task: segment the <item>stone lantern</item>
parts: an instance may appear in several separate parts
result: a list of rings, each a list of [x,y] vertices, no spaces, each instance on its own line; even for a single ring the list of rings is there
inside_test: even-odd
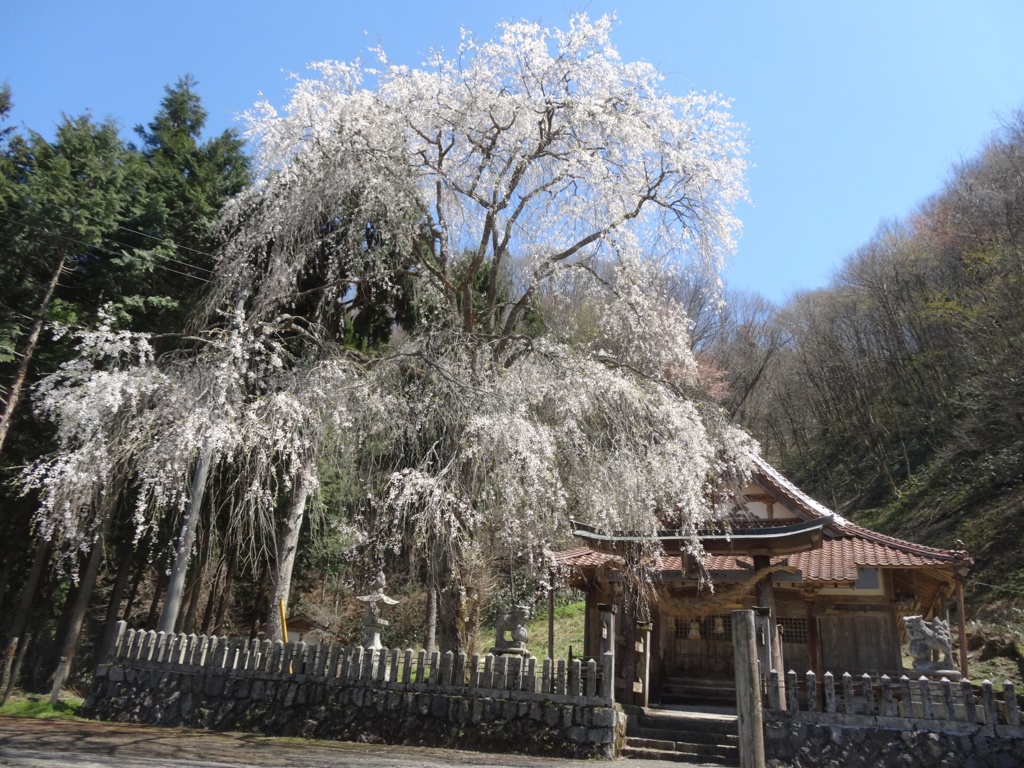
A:
[[[373,585],[374,589],[370,594],[356,597],[357,599],[367,604],[367,612],[363,621],[364,633],[362,646],[368,649],[379,650],[384,647],[381,642],[380,637],[381,630],[387,627],[391,623],[380,617],[380,604],[395,605],[398,601],[388,596],[384,592],[386,581],[384,574],[380,570]]]

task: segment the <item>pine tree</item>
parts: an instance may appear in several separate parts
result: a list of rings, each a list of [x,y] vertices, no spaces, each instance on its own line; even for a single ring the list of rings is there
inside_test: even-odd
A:
[[[166,88],[160,109],[148,125],[134,128],[142,144],[135,148],[146,168],[140,184],[138,208],[125,220],[117,238],[124,247],[124,255],[111,261],[116,270],[107,277],[116,296],[115,307],[135,331],[180,332],[194,306],[194,301],[210,278],[217,241],[216,225],[222,204],[250,184],[249,161],[243,150],[243,142],[233,128],[204,140],[202,134],[208,117],[196,89],[198,82],[188,74]]]

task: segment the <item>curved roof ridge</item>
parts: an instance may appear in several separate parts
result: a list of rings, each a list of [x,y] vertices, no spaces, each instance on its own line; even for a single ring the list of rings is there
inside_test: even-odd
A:
[[[813,514],[834,516],[833,524],[841,537],[854,537],[864,539],[879,545],[891,547],[909,554],[939,558],[950,561],[971,560],[966,552],[927,546],[875,531],[855,523],[824,506],[799,489],[761,456],[753,454],[752,459],[757,470],[769,481],[781,490],[790,495]]]
[[[905,551],[910,554],[917,554],[923,556],[936,556],[956,560],[966,558],[966,552],[933,547],[912,542],[893,536],[877,532],[863,526],[853,523],[847,523],[845,535],[851,537],[857,537],[873,541],[884,546],[890,546]]]
[[[812,513],[823,517],[834,516],[833,524],[842,528],[850,523],[845,518],[814,499],[802,491],[759,455],[753,454],[752,459],[756,468],[781,490],[785,492]]]

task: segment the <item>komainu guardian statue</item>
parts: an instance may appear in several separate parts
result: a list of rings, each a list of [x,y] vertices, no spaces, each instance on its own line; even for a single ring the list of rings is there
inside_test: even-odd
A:
[[[952,638],[948,622],[936,617],[932,622],[925,621],[921,615],[904,617],[904,623],[909,639],[909,653],[913,660],[913,671],[924,674],[941,672],[946,676],[956,671],[952,658]],[[939,661],[933,661],[933,652],[937,652],[941,657]]]
[[[526,644],[528,635],[525,624],[529,617],[529,607],[522,605],[517,605],[505,611],[500,611],[496,617],[495,624],[496,638],[494,648],[490,651],[494,654],[528,655]],[[510,634],[511,638],[506,638],[506,631]]]

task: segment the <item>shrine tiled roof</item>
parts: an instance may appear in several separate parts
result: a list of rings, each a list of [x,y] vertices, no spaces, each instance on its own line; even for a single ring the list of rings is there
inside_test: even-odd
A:
[[[554,552],[552,556],[554,567],[573,567],[582,568],[599,567],[610,562],[620,563],[622,558],[593,550],[588,547],[577,547],[572,549]]]
[[[867,544],[871,544],[888,552],[896,552],[900,554],[890,556],[898,558],[889,564],[893,565],[912,564],[923,564],[933,562],[947,562],[967,559],[966,552],[936,548],[918,544],[876,532],[847,521],[844,526],[844,530],[848,537],[866,542],[863,557],[870,557],[867,548]],[[877,557],[882,558],[879,553]]]
[[[771,559],[773,564],[785,564],[799,571],[804,581],[831,582],[852,582],[858,579],[858,568],[948,568],[961,563],[969,565],[971,561],[965,553],[928,547],[877,533],[847,522],[841,536],[825,539],[820,548]],[[620,557],[581,547],[554,554],[555,565],[585,569],[596,568],[606,565],[613,567],[621,563]],[[744,571],[753,574],[753,564],[749,557],[719,554],[705,556],[704,566],[710,573]],[[682,571],[682,558],[678,554],[660,558],[658,569],[662,571]]]
[[[974,564],[966,552],[928,547],[876,532],[850,522],[802,492],[762,458],[754,456],[754,481],[785,500],[798,517],[792,520],[780,519],[763,520],[752,517],[735,517],[730,531],[709,530],[698,532],[707,550],[703,565],[709,573],[743,572],[753,573],[752,559],[745,554],[751,551],[750,543],[770,548],[787,535],[787,529],[795,530],[817,523],[823,535],[813,546],[802,551],[777,547],[778,556],[772,558],[772,565],[784,565],[799,572],[804,582],[850,583],[858,580],[858,568],[941,569],[947,571]],[[623,562],[605,542],[613,542],[618,537],[629,538],[630,534],[613,533],[605,534],[589,526],[576,523],[576,533],[590,539],[590,547],[581,547],[554,554],[555,566],[595,569],[605,566],[615,567]],[[663,572],[680,572],[683,568],[683,557],[671,551],[661,557],[657,568]],[[680,538],[678,532],[660,531],[658,535],[662,542]],[[743,536],[748,549],[737,545]]]
[[[878,533],[848,522],[845,527],[843,536],[824,540],[820,549],[790,555],[787,559],[789,565],[800,570],[805,581],[851,581],[857,579],[857,568],[949,568],[958,565],[970,565],[972,561],[965,553],[928,547]]]

